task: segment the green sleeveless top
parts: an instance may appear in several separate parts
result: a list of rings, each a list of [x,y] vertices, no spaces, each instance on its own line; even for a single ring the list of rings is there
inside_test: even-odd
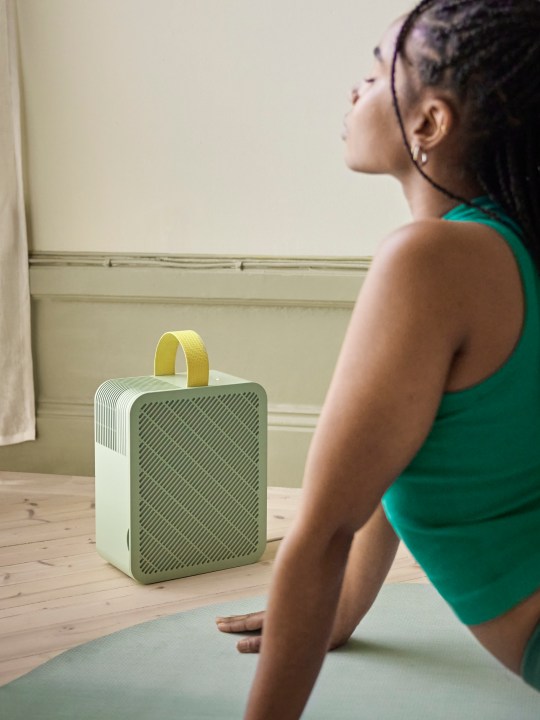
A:
[[[499,616],[540,588],[540,279],[529,253],[521,241],[519,228],[494,204],[482,196],[473,203],[497,212],[508,224],[490,219],[475,208],[459,205],[442,217],[449,221],[481,222],[496,229],[512,249],[520,269],[525,301],[525,314],[520,339],[506,362],[484,381],[464,390],[444,394],[430,433],[416,456],[383,496],[382,503],[389,521],[435,587],[463,623],[470,625],[479,624]]]

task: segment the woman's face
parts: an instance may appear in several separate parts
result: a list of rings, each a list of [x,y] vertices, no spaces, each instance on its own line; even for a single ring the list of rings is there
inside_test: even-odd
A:
[[[372,69],[363,81],[354,86],[351,93],[352,108],[345,117],[343,137],[346,146],[345,153],[345,161],[352,170],[365,173],[381,173],[398,174],[402,167],[410,166],[410,160],[404,145],[397,118],[393,107],[391,89],[391,67],[396,39],[405,18],[399,18],[388,29],[375,49]],[[402,60],[398,59],[396,75],[396,90],[400,99],[400,109],[404,112],[401,88],[405,79]]]

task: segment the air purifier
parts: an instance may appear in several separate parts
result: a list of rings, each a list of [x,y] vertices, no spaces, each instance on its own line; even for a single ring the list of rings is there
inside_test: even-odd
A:
[[[267,399],[263,386],[228,374],[209,369],[207,352],[201,337],[193,331],[179,331],[162,334],[156,349],[153,376],[112,379],[101,384],[95,395],[95,442],[96,546],[100,556],[144,585],[248,564],[259,560],[266,546],[267,465]],[[176,353],[179,346],[184,350],[187,371],[175,374]]]

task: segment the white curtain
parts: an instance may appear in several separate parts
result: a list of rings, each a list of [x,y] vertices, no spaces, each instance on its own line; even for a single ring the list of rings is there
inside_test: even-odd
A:
[[[22,180],[20,113],[15,0],[0,0],[0,445],[7,445],[35,439],[35,410],[31,345],[30,302],[28,268],[28,253]]]

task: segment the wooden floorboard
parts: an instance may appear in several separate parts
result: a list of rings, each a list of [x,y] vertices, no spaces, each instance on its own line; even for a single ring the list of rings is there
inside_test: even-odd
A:
[[[127,627],[173,613],[239,598],[267,594],[274,559],[281,540],[291,524],[299,505],[301,490],[269,487],[267,548],[260,561],[250,565],[145,586],[139,584],[105,561],[95,551],[94,478],[0,472],[0,686],[22,675],[66,649]],[[401,543],[387,582],[428,582],[424,574]]]

